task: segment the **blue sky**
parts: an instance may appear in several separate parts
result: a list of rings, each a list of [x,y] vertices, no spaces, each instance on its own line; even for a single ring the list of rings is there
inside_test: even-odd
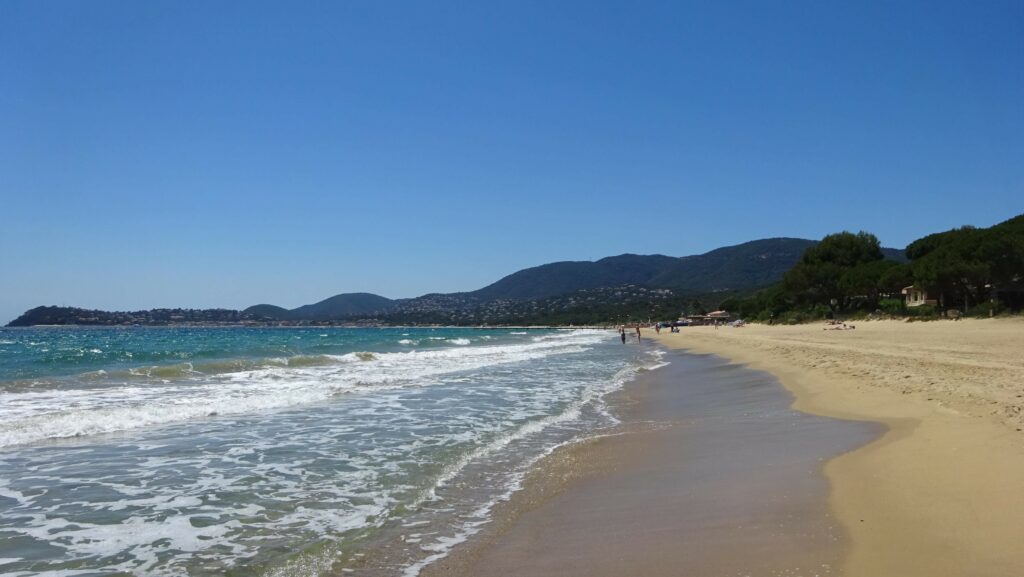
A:
[[[41,303],[124,309],[176,306],[240,308],[265,301],[293,308],[340,292],[365,291],[396,297],[478,288],[520,268],[558,260],[593,259],[626,252],[687,255],[766,236],[818,237],[843,229],[872,231],[888,246],[900,247],[927,233],[965,224],[987,226],[1024,211],[1024,2],[1006,2],[312,2],[7,2],[0,3],[0,322]]]

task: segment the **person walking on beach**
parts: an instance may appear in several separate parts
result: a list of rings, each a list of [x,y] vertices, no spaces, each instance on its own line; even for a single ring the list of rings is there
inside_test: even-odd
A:
[[[636,326],[636,334],[638,342],[639,343],[641,339],[641,328],[639,322]]]
[[[620,335],[622,344],[625,344],[626,340],[624,326],[620,325],[619,330]]]

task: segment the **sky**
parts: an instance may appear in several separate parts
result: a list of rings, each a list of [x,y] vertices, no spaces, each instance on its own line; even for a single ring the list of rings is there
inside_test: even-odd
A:
[[[1024,1],[824,2],[527,2],[311,2],[63,1],[0,1],[0,324],[39,304],[123,310],[160,307],[241,308],[261,302],[295,308],[343,292],[371,292],[394,298],[477,289],[521,268],[562,260],[592,260],[621,253],[689,255],[762,237],[818,238],[842,230],[868,230],[890,247],[902,247],[923,235],[963,225],[988,226],[1024,212]]]

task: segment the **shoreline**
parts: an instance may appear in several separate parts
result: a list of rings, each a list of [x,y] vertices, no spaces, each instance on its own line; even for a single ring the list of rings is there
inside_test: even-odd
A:
[[[129,325],[107,324],[43,324],[23,326],[0,326],[0,329],[11,330],[37,329],[41,328],[94,329],[177,328],[280,328],[285,329],[306,328],[329,329],[333,328],[356,329],[462,329],[485,330],[503,330],[508,329],[525,330],[612,330],[614,325],[452,325],[412,325],[308,324],[248,323],[180,323],[176,324],[137,324]]]
[[[822,462],[881,436],[878,426],[810,415],[790,408],[793,398],[772,375],[743,368],[719,356],[667,352],[668,366],[641,375],[609,398],[622,422],[614,430],[561,447],[536,465],[513,497],[494,508],[491,523],[447,555],[422,569],[422,577],[513,575],[677,575],[682,568],[691,576],[746,574],[830,574],[846,554],[846,536],[828,509],[829,484],[822,471]]]
[[[886,424],[889,432],[866,446],[830,460],[823,469],[831,485],[830,508],[850,536],[851,548],[842,568],[846,577],[1000,576],[1024,574],[1024,550],[1019,543],[1024,531],[1024,414],[1020,413],[1024,395],[1024,322],[1014,318],[925,324],[884,321],[857,323],[856,331],[822,331],[820,325],[727,328],[691,327],[653,337],[668,347],[718,355],[774,375],[795,395],[794,409],[842,419],[868,420]]]

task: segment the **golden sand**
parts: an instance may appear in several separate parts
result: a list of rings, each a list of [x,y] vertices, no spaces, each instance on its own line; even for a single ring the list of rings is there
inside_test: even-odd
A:
[[[883,422],[891,428],[879,441],[830,461],[824,469],[833,487],[829,505],[850,536],[851,548],[842,572],[848,577],[1024,576],[1024,382],[1024,318],[925,322],[878,321],[855,323],[856,330],[841,331],[823,330],[823,325],[722,327],[687,327],[676,333],[662,332],[658,340],[669,346],[716,354],[775,374],[796,396],[796,409],[830,416]]]

